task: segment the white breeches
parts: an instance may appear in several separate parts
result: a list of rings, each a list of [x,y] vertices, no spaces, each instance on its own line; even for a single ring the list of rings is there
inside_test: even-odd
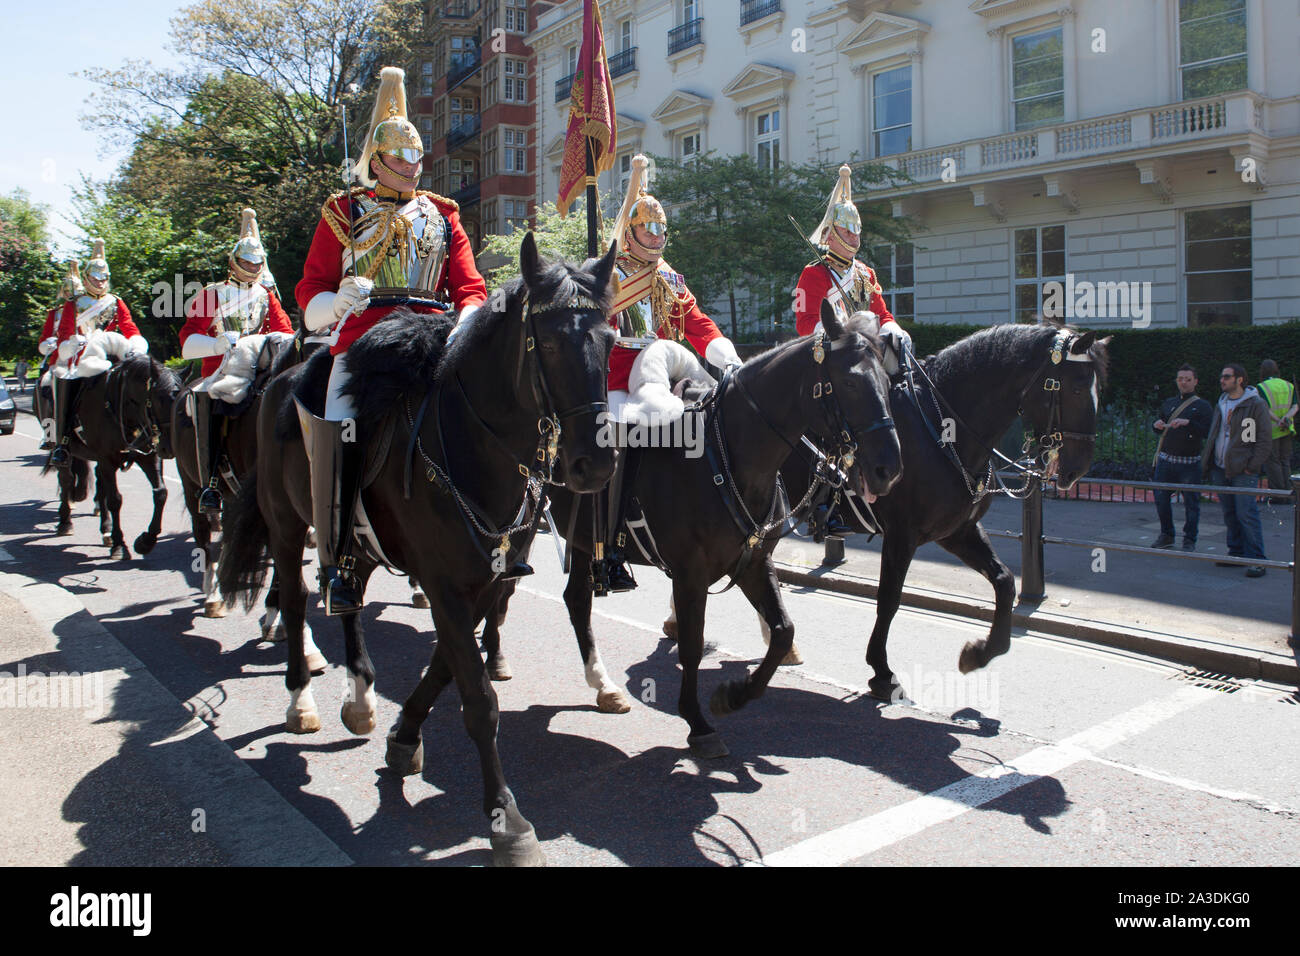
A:
[[[341,421],[355,417],[355,406],[351,397],[343,395],[343,389],[350,379],[350,373],[347,367],[347,354],[344,352],[334,356],[328,384],[324,415],[325,419],[331,421]]]
[[[609,390],[608,395],[608,402],[610,417],[612,421],[623,421],[623,410],[628,400],[629,396],[628,391],[619,389],[620,390]]]

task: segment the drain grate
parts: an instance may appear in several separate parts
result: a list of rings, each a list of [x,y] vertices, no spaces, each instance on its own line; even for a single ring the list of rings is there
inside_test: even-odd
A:
[[[1242,690],[1245,685],[1240,681],[1230,675],[1204,670],[1189,669],[1173,675],[1172,679],[1190,683],[1196,686],[1227,694],[1232,694]]]

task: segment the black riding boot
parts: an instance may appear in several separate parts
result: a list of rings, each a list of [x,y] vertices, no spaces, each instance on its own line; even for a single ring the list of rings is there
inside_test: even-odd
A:
[[[353,613],[363,608],[363,592],[361,583],[354,574],[353,527],[364,462],[364,443],[358,440],[343,442],[342,433],[345,423],[313,418],[311,472],[313,520],[317,535],[320,570],[319,574],[321,598],[327,616]]]
[[[71,455],[67,448],[70,440],[71,410],[77,391],[77,380],[55,377],[53,387],[54,399],[55,447],[51,455],[50,462],[56,468],[65,469],[71,465]]]
[[[219,416],[212,415],[212,398],[204,392],[193,392],[194,407],[193,417],[199,479],[202,490],[198,499],[198,510],[203,514],[220,514],[222,509],[222,497],[218,485],[217,465],[220,456],[221,422]]]
[[[626,535],[621,528],[625,517],[623,503],[623,487],[630,451],[623,447],[618,453],[614,472],[609,485],[609,533],[613,543],[607,549],[605,564],[609,592],[622,592],[635,589],[637,584],[626,563],[625,555]]]

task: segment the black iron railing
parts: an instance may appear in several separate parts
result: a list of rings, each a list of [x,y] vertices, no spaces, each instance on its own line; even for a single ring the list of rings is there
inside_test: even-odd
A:
[[[741,0],[740,23],[741,27],[783,10],[781,0]]]
[[[453,193],[452,198],[462,207],[471,205],[478,202],[480,198],[480,184],[476,183],[464,187]]]
[[[559,103],[570,97],[574,73],[571,73],[556,81],[555,88],[555,102]]]
[[[447,82],[449,90],[463,82],[476,72],[477,72],[481,64],[481,57],[477,52],[470,56],[461,58],[458,62],[454,62],[448,74]]]
[[[702,18],[696,18],[668,31],[668,41],[667,54],[671,55],[702,43],[701,32]]]
[[[474,115],[451,128],[447,135],[447,150],[452,150],[480,133],[480,119],[479,115]]]
[[[637,47],[632,47],[607,58],[611,79],[636,70],[636,55]]]

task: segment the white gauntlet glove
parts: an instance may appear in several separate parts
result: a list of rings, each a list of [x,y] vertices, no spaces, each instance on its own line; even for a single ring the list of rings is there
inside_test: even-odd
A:
[[[365,310],[369,304],[369,295],[373,288],[373,281],[364,277],[349,277],[343,278],[338,293],[320,292],[312,298],[304,311],[303,322],[307,329],[314,332],[340,321],[345,315],[356,314]]]
[[[50,336],[39,343],[38,350],[42,357],[46,357],[57,348],[58,341],[56,336]]]
[[[880,335],[901,355],[905,347],[910,349],[911,343],[911,335],[896,322],[886,322],[881,328]]]
[[[706,348],[705,358],[708,362],[716,367],[723,369],[729,366],[738,366],[743,364],[732,342],[724,336],[710,342]]]
[[[234,348],[238,341],[239,337],[239,333],[232,331],[226,331],[216,337],[216,345],[218,350],[218,354],[224,354],[229,352]]]
[[[77,353],[86,343],[86,338],[81,335],[73,335],[61,343],[58,347],[58,356],[60,361],[67,361],[74,357]]]
[[[130,337],[127,341],[127,354],[142,354],[147,355],[149,350],[148,341],[141,335],[137,334]]]

